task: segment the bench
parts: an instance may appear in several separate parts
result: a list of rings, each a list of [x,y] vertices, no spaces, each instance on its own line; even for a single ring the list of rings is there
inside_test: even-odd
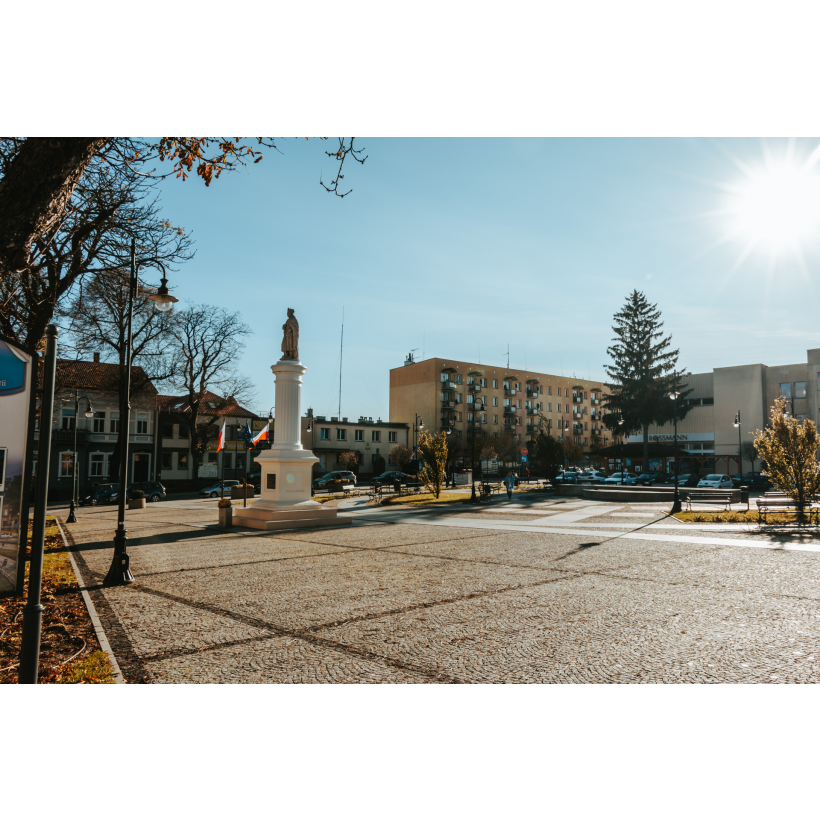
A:
[[[479,493],[479,503],[489,503],[493,494],[497,494],[500,488],[498,484],[493,485],[485,483],[481,485]]]
[[[355,485],[349,484],[344,485],[340,488],[343,493],[345,497],[349,497],[351,493],[355,491]]]
[[[692,510],[692,503],[718,504],[723,506],[725,510],[731,510],[732,498],[730,494],[694,493],[688,493],[685,497],[688,512]]]
[[[791,513],[796,513],[800,512],[800,508],[795,500],[786,496],[771,496],[767,494],[764,498],[757,500],[758,514],[758,522],[762,521],[767,524],[767,514],[772,513],[782,512]],[[810,521],[813,512],[814,514],[816,523],[820,523],[820,504],[813,502],[809,502],[803,506],[803,512],[808,515]]]

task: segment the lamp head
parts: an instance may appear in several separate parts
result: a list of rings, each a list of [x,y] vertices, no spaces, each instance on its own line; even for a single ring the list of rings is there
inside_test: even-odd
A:
[[[156,310],[163,313],[170,311],[173,305],[179,300],[170,294],[167,285],[167,279],[162,277],[160,286],[155,294],[149,294],[148,299],[154,302],[154,306]]]
[[[680,394],[680,393],[676,391],[673,391],[669,393],[669,397],[672,401],[676,401]]]
[[[736,429],[740,427],[740,418],[739,413],[737,413],[734,421],[733,425]]]
[[[424,429],[424,426],[423,421],[420,417],[418,427],[419,430]]]

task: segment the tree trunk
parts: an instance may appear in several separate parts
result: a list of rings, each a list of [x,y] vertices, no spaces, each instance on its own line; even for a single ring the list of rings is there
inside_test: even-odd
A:
[[[10,164],[0,183],[0,276],[25,269],[29,262],[29,247],[33,239],[47,230],[62,215],[76,186],[89,163],[111,138],[93,137],[76,138],[27,138]]]

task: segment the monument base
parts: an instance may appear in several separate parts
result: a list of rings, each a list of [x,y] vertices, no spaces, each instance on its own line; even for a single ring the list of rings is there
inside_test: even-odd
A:
[[[239,508],[233,514],[233,525],[268,531],[280,529],[339,526],[352,524],[352,516],[338,517],[336,508],[327,508],[313,501],[314,507],[301,504],[288,507],[270,507],[262,501],[258,501],[246,508]]]

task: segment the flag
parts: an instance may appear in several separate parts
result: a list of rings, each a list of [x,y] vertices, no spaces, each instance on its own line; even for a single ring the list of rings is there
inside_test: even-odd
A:
[[[252,443],[255,445],[262,441],[269,441],[269,423],[252,438]]]
[[[252,445],[253,437],[249,424],[246,420],[246,430],[243,434],[243,438],[246,442],[248,449],[252,449]]]
[[[223,420],[223,424],[221,428],[219,433],[216,451],[218,452],[225,447],[225,440],[226,420]]]

